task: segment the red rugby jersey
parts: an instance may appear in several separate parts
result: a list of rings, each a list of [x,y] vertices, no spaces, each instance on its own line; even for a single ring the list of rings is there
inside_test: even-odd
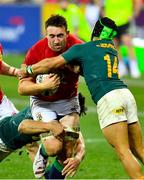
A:
[[[63,74],[63,79],[56,93],[50,96],[46,96],[38,95],[39,98],[43,100],[50,101],[54,101],[62,99],[68,99],[77,95],[78,87],[78,79],[79,75],[69,70],[70,69],[66,67],[62,67],[58,69],[59,72]],[[28,52],[25,59],[24,64],[31,65],[36,63],[43,59],[52,57],[57,56],[61,53],[55,52],[54,51],[48,47],[48,40],[49,39],[45,38],[36,43]],[[63,52],[70,48],[73,45],[82,43],[84,42],[72,35],[69,35],[68,34],[66,47]]]
[[[0,45],[0,68],[1,70],[2,59],[3,49],[1,43]],[[0,88],[0,104],[1,102],[3,97],[3,93],[1,87]]]

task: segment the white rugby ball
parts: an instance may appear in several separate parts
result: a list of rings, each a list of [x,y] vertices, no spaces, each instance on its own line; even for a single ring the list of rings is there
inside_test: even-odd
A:
[[[40,74],[36,76],[36,83],[42,83],[48,75],[49,74]],[[57,92],[58,88],[56,88],[52,90],[47,90],[41,93],[43,96],[51,96]]]

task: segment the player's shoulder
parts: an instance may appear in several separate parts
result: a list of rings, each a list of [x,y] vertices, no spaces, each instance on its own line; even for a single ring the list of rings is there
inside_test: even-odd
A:
[[[36,54],[42,52],[43,52],[44,49],[47,45],[47,38],[43,38],[45,39],[42,39],[38,41],[33,45],[32,46],[28,51],[27,54],[28,57],[34,54]]]
[[[39,49],[44,48],[47,44],[47,38],[44,38],[38,41],[33,45],[31,49]]]

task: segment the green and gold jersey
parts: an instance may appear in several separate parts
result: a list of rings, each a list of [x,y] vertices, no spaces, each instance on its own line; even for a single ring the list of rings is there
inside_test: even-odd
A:
[[[32,119],[32,115],[30,109],[31,108],[27,108],[15,115],[11,116],[5,118],[0,121],[0,137],[2,140],[7,146],[7,147],[12,149],[15,150],[19,148],[20,148],[28,143],[30,143],[34,141],[33,136],[29,135],[21,134],[18,132],[18,127],[21,122],[25,119]]]
[[[92,41],[84,44],[78,45],[76,45],[69,49],[68,51],[63,53],[62,55],[67,62],[72,63],[79,64],[81,67],[83,71],[83,75],[90,92],[95,103],[97,103],[99,99],[105,95],[107,93],[112,90],[121,88],[125,88],[127,87],[119,78],[118,67],[118,63],[117,52],[113,43],[111,40],[95,40],[97,41]]]

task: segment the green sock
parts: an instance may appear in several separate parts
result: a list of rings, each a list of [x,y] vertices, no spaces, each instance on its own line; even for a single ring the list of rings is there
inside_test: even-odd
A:
[[[49,173],[50,170],[52,166],[50,163],[45,169],[45,173]]]
[[[62,164],[61,165],[57,159],[55,159],[54,164],[55,168],[61,172],[63,170],[64,166]]]
[[[45,174],[44,175],[45,179],[49,179],[49,174],[52,166],[50,165],[48,165],[45,170]]]
[[[48,155],[43,144],[42,143],[40,151],[41,155],[45,158],[48,158]]]
[[[47,177],[45,178],[48,179],[61,179],[61,180],[65,178],[66,177],[62,175],[62,171],[64,167],[64,166],[60,164],[56,159],[52,165],[51,170],[50,168],[49,173]]]

